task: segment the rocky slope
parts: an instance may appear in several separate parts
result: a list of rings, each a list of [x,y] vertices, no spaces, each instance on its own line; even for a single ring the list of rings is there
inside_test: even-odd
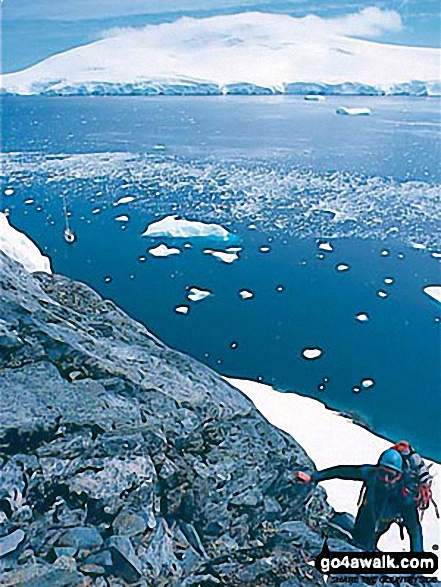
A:
[[[320,519],[329,512],[322,490],[309,491],[292,484],[291,471],[312,468],[312,463],[293,439],[270,425],[247,398],[203,365],[165,346],[143,327],[88,287],[58,275],[30,274],[0,251],[0,527],[0,585],[29,587],[142,586],[192,587],[222,585],[238,587],[322,585],[322,576],[306,563],[321,550]],[[331,538],[330,547],[346,551],[351,547]]]

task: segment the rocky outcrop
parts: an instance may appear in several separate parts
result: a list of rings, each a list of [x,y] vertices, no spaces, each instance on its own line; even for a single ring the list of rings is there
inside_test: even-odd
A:
[[[292,483],[292,470],[313,468],[301,447],[290,437],[271,426],[242,394],[205,366],[159,342],[148,330],[85,285],[57,275],[29,274],[18,264],[0,253],[0,564],[0,585],[29,587],[142,586],[189,587],[223,585],[238,587],[322,585],[322,576],[307,563],[321,550],[320,520],[330,510],[320,489],[311,492]],[[329,546],[346,550],[351,547],[331,541]]]

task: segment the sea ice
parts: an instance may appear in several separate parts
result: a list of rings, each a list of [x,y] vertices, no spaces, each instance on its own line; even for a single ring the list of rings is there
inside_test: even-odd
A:
[[[179,306],[175,307],[175,311],[176,313],[185,315],[189,313],[190,309],[190,307],[186,305],[181,305],[183,306]]]
[[[319,241],[318,244],[318,248],[326,251],[331,252],[333,251],[333,247],[331,243],[323,241]]]
[[[366,313],[360,313],[356,314],[356,319],[361,322],[364,322],[369,321],[369,315]]]
[[[337,265],[336,268],[337,271],[342,272],[349,270],[349,265],[342,263],[341,263]]]
[[[271,248],[268,246],[261,246],[259,250],[261,251],[259,252],[265,253],[270,252]]]
[[[14,188],[10,187],[9,187],[4,190],[4,194],[7,196],[12,196],[14,193]]]
[[[395,278],[388,277],[384,279],[384,283],[388,285],[389,285],[393,284],[395,280],[393,279]]]
[[[323,353],[322,349],[318,348],[306,348],[302,350],[302,354],[303,358],[310,360],[313,360],[319,358]]]
[[[156,247],[152,248],[148,250],[149,254],[156,257],[167,257],[172,255],[176,255],[181,253],[180,249],[176,247],[169,247],[165,244],[161,244]]]
[[[239,297],[241,297],[241,299],[245,300],[254,298],[254,293],[248,290],[242,290],[238,292]]]
[[[196,287],[192,287],[188,290],[187,297],[188,299],[196,302],[204,299],[212,294],[213,293],[209,290],[204,290]]]
[[[441,286],[439,285],[431,285],[433,286],[428,286],[423,289],[424,293],[425,293],[432,298],[438,302],[441,303]]]
[[[27,271],[32,272],[39,271],[52,274],[50,259],[42,254],[40,250],[28,236],[22,233],[9,224],[7,216],[0,212],[0,251],[12,259],[20,263]]]
[[[132,196],[126,196],[121,198],[117,201],[113,203],[115,204],[112,205],[116,206],[124,204],[129,203],[135,200],[136,199]]]
[[[370,388],[374,386],[375,382],[373,379],[366,378],[366,379],[361,380],[361,384],[363,388]]]
[[[378,290],[377,292],[377,296],[381,298],[387,298],[388,296],[387,292],[383,290]]]
[[[209,254],[223,262],[230,264],[231,263],[238,259],[239,259],[239,257],[238,253],[234,252],[229,252],[217,250],[208,249],[204,249],[204,254]]]
[[[215,238],[226,241],[230,238],[230,233],[221,226],[214,224],[210,224],[197,221],[191,221],[180,218],[175,215],[171,215],[164,218],[159,221],[150,224],[143,233],[143,236],[158,237],[187,238],[193,238],[208,237]]]
[[[122,215],[117,217],[114,219],[121,222],[125,222],[129,221],[129,217],[126,215]]]
[[[372,111],[368,108],[357,108],[343,107],[339,107],[336,111],[337,114],[344,115],[358,116],[363,115],[370,115]]]

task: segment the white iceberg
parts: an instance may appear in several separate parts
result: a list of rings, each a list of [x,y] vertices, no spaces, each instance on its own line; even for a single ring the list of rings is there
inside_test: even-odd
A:
[[[22,71],[2,76],[1,83],[4,92],[25,94],[63,95],[106,94],[309,94],[381,94],[434,95],[441,91],[438,48],[409,47],[362,40],[353,37],[365,36],[356,23],[367,22],[374,33],[381,34],[383,24],[400,28],[401,20],[396,12],[367,7],[360,12],[333,19],[324,19],[312,14],[303,18],[260,12],[242,12],[238,14],[200,18],[182,17],[171,23],[151,24],[142,28],[121,28],[96,41],[50,57]]]
[[[322,349],[318,348],[319,347],[316,347],[312,348],[306,348],[302,350],[302,357],[308,360],[314,360],[319,358],[323,353]]]
[[[229,239],[230,233],[221,226],[218,225],[183,219],[173,215],[164,218],[159,221],[151,223],[142,234],[143,236],[158,237],[183,238],[214,238],[225,241]]]
[[[383,451],[391,446],[392,442],[374,434],[345,417],[328,409],[319,401],[292,393],[281,393],[264,384],[240,379],[226,379],[234,386],[239,389],[252,400],[256,407],[269,422],[291,435],[305,450],[316,466],[318,470],[341,464],[375,464]],[[357,504],[361,486],[360,482],[335,479],[319,484],[326,489],[328,502],[337,512],[348,512],[355,516],[357,512]],[[422,522],[425,550],[431,553],[433,544],[439,544],[439,521],[436,516],[434,507],[430,506],[424,515]],[[394,524],[389,531],[380,539],[379,546],[381,550],[399,552],[409,548],[408,538],[401,540],[398,527]],[[425,459],[426,464],[431,465],[431,473],[434,477],[432,487],[434,499],[437,503],[441,503],[441,465]]]
[[[433,286],[428,286],[423,289],[424,293],[439,303],[441,303],[441,286],[439,285],[431,285]]]
[[[239,297],[241,297],[241,299],[245,300],[254,298],[254,293],[251,291],[245,289],[238,292]]]
[[[114,205],[115,207],[123,204],[129,203],[135,200],[136,199],[132,196],[126,196],[121,198],[112,204]]]
[[[369,316],[367,313],[361,312],[357,314],[356,315],[356,319],[360,322],[365,322],[369,321]]]
[[[216,258],[225,263],[230,264],[239,259],[239,257],[238,252],[230,252],[218,250],[206,249],[204,251],[205,254],[209,254]]]
[[[188,291],[187,296],[188,299],[195,302],[200,301],[213,294],[210,290],[206,290],[195,287],[191,287]]]
[[[125,222],[129,221],[129,216],[125,215],[122,215],[117,217],[116,216],[115,220],[121,222]]]
[[[6,215],[0,212],[0,250],[10,258],[20,263],[30,273],[39,271],[52,274],[50,259],[42,254],[40,250],[34,242],[26,235],[11,226]]]
[[[172,255],[176,255],[181,253],[180,249],[176,247],[169,247],[165,244],[161,244],[156,247],[152,248],[148,250],[149,254],[156,257],[167,257]]]
[[[186,305],[183,305],[175,307],[175,312],[179,314],[186,315],[189,313],[190,309],[190,307]]]
[[[318,248],[325,251],[332,252],[334,249],[332,243],[322,241],[318,243]]]
[[[355,108],[357,107],[341,107],[337,108],[336,113],[342,115],[359,116],[363,116],[370,115],[372,111],[368,108],[362,107]]]

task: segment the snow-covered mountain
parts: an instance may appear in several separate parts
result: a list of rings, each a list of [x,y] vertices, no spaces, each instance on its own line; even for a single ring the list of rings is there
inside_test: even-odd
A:
[[[75,94],[265,94],[277,93],[298,94],[316,93],[331,94],[392,94],[441,95],[441,84],[439,80],[440,49],[398,46],[357,39],[346,35],[348,31],[335,26],[326,26],[326,21],[314,16],[295,18],[287,15],[250,12],[233,15],[198,19],[185,17],[174,22],[148,26],[142,29],[120,29],[110,32],[106,38],[53,56],[21,72],[4,75],[2,79],[3,92],[22,94],[66,95]]]

